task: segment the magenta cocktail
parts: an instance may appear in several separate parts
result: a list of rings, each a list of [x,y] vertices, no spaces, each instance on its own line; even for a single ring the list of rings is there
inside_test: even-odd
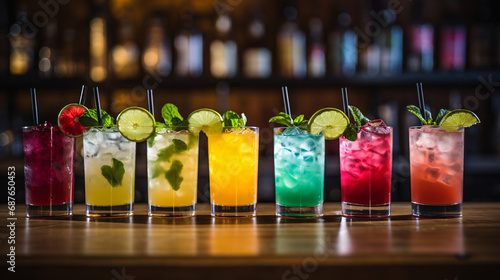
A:
[[[387,127],[384,125],[376,127],[365,126],[357,128],[359,130],[356,141],[351,141],[343,137],[339,138],[340,146],[341,195],[342,199],[342,214],[347,217],[370,218],[377,218],[388,217],[390,213],[391,189],[392,157],[392,127]]]
[[[67,216],[72,215],[72,209],[74,190],[74,168],[75,140],[63,134],[58,127],[47,122],[36,126],[23,127],[24,168],[26,196],[27,216],[32,217],[59,216]]]

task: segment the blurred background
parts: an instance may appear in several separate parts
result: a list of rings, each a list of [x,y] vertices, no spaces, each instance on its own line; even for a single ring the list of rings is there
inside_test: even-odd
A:
[[[408,127],[420,124],[416,117],[406,112],[405,105],[418,103],[415,82],[423,82],[426,102],[435,115],[440,108],[465,108],[475,112],[483,123],[465,130],[464,201],[500,201],[500,18],[492,16],[500,7],[500,2],[491,0],[466,1],[462,0],[432,1],[428,0],[276,1],[252,0],[172,0],[168,1],[108,0],[72,0],[16,1],[0,0],[0,153],[2,176],[6,181],[7,166],[16,166],[17,202],[24,202],[23,157],[21,127],[32,123],[29,87],[37,87],[40,120],[57,123],[57,115],[64,105],[78,101],[81,85],[99,86],[103,108],[116,117],[121,110],[132,105],[147,107],[146,89],[154,89],[157,119],[164,102],[175,103],[184,117],[197,108],[210,107],[222,113],[228,109],[247,115],[249,125],[260,126],[259,202],[274,202],[274,190],[272,124],[268,123],[269,118],[282,111],[281,86],[289,86],[292,114],[305,114],[307,119],[318,109],[328,106],[342,108],[340,87],[349,87],[349,103],[356,106],[370,118],[381,118],[394,127],[393,201],[410,201],[410,187],[408,152]],[[327,141],[325,201],[340,201],[338,141]],[[136,202],[147,202],[146,145],[140,142],[137,147]],[[199,179],[199,202],[209,202],[208,165],[206,137],[201,137]],[[77,142],[75,202],[84,203],[83,159],[81,137]],[[86,106],[94,107],[93,99],[87,97]],[[0,195],[5,202],[6,193]]]

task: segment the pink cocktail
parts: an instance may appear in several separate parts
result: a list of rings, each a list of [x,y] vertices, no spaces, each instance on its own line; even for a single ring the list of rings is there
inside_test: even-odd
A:
[[[24,167],[27,213],[27,217],[62,216],[72,215],[72,209],[74,190],[74,168],[75,140],[63,134],[58,127],[47,123],[23,128]]]
[[[366,126],[358,128],[357,141],[351,141],[343,137],[339,138],[340,146],[341,195],[342,199],[342,215],[347,217],[358,218],[380,218],[390,216],[391,186],[392,160],[392,127],[388,127],[382,122],[383,125],[375,127]]]

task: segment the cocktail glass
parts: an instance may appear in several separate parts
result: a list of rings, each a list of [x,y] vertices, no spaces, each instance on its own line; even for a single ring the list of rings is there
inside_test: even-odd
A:
[[[54,126],[49,123],[33,126],[23,127],[24,170],[25,178],[26,204],[27,217],[71,216],[74,196],[74,170],[75,140],[63,134],[60,130],[58,126]]]
[[[339,138],[340,148],[341,193],[342,205],[342,216],[352,218],[384,218],[390,216],[392,165],[392,142],[393,138],[392,127],[387,127],[358,127],[354,128],[358,131],[356,141],[351,141],[343,137]]]
[[[412,212],[413,216],[438,217],[462,217],[463,183],[464,147],[464,129],[462,128],[457,131],[457,127],[418,126],[409,128],[410,154],[411,188]]]
[[[199,136],[189,132],[187,127],[179,127],[174,130],[166,129],[158,132],[148,140],[147,156],[148,160],[148,189],[149,215],[154,216],[167,216],[171,217],[190,216],[195,215],[195,207],[197,199],[198,159],[198,148]]]
[[[321,135],[315,135],[307,133],[306,128],[291,127],[287,128],[274,128],[274,157],[276,200],[276,212],[277,216],[286,217],[319,217],[323,215],[324,188],[325,156],[325,138]]]
[[[130,141],[123,137],[116,127],[94,127],[86,130],[83,136],[85,176],[85,193],[87,209],[87,216],[94,217],[121,216],[129,216],[133,214],[134,191],[135,181],[135,165],[136,143]]]
[[[255,216],[256,212],[258,172],[259,130],[257,127],[244,127],[242,128],[224,128],[224,132],[215,134],[208,134],[209,164],[210,186],[211,215],[217,217],[244,217]]]

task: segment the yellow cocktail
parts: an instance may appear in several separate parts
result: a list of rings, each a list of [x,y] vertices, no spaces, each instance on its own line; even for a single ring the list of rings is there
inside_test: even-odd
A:
[[[241,128],[225,128],[224,133],[208,134],[209,162],[210,186],[210,192],[213,216],[251,216],[255,215],[255,211],[257,199],[258,163],[259,139],[258,128],[254,127],[245,127]]]
[[[148,188],[149,214],[153,216],[191,216],[195,214],[195,206],[197,198],[198,162],[198,148],[199,136],[195,134],[188,132],[187,128],[176,128],[176,131],[164,129],[149,139],[147,151],[148,157]]]
[[[114,126],[110,128],[92,128],[86,131],[83,136],[84,152],[85,176],[85,193],[88,216],[106,216],[129,215],[133,213],[134,192],[135,178],[135,158],[136,144],[124,138]]]

